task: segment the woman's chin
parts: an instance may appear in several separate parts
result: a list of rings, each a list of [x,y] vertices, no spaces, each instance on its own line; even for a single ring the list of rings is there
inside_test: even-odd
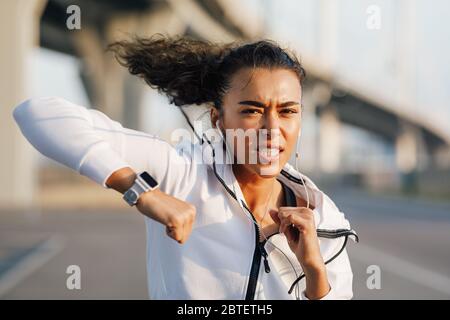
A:
[[[263,165],[258,165],[258,174],[263,177],[269,178],[278,176],[282,168],[280,168],[279,163],[275,163],[271,164]]]

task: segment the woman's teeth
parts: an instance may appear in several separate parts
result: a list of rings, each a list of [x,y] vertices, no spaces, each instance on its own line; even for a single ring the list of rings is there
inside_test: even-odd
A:
[[[279,157],[280,150],[277,148],[265,148],[263,149],[259,149],[258,153],[260,158],[263,162],[271,162],[278,159]]]

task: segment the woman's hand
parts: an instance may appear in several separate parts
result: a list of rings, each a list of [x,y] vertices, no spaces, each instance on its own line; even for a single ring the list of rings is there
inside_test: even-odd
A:
[[[279,225],[279,231],[285,234],[290,248],[295,254],[298,260],[301,265],[306,278],[306,294],[309,299],[317,299],[326,295],[330,289],[327,277],[326,268],[320,250],[319,242],[317,236],[313,211],[304,207],[280,207],[278,211],[271,210],[272,219]]]
[[[167,235],[182,244],[186,242],[192,230],[193,223],[195,219],[196,210],[194,206],[186,202],[166,194],[158,189],[149,192],[143,193],[136,204],[137,209],[146,216],[159,222],[166,226],[166,231]],[[126,167],[118,170],[111,175],[106,181],[106,185],[122,193],[126,192],[133,184],[136,178],[136,173],[130,168]]]
[[[280,207],[278,212],[272,210],[271,213],[272,218],[279,226],[279,232],[285,234],[290,248],[295,254],[301,265],[304,270],[320,268],[323,264],[323,260],[321,254],[315,226],[314,215],[312,210],[302,207]]]
[[[181,244],[186,242],[192,230],[193,224],[195,220],[196,211],[195,206],[187,202],[178,199],[172,196],[166,194],[158,189],[142,194],[137,203],[136,206],[139,211],[145,215],[161,223],[166,226],[166,234]]]

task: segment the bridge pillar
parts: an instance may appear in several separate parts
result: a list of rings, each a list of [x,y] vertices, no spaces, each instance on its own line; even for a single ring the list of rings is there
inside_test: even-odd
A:
[[[312,87],[305,86],[302,91],[302,105],[301,126],[301,130],[297,144],[297,152],[299,155],[299,160],[298,162],[299,170],[310,173],[315,172],[318,167],[317,157],[318,152],[317,148],[318,142],[318,122],[316,108],[317,110],[318,105],[313,96]],[[291,162],[295,163],[295,154],[293,152]]]
[[[404,192],[413,192],[417,191],[418,185],[417,176],[419,171],[423,170],[427,166],[428,160],[424,139],[421,134],[420,129],[409,124],[403,123],[400,128],[399,133],[395,141],[396,163],[398,169],[401,175],[401,187]]]
[[[40,0],[17,0],[15,1],[0,1],[0,19],[3,25],[9,28],[0,28],[0,37],[2,48],[0,52],[0,117],[1,121],[0,130],[0,144],[2,148],[2,153],[0,157],[0,206],[12,208],[23,207],[30,207],[34,204],[35,182],[37,178],[33,160],[35,153],[30,145],[21,134],[12,117],[13,107],[30,96],[30,61],[33,48],[38,45],[38,34],[40,18],[46,1]]]
[[[336,111],[332,106],[327,106],[324,110],[320,112],[319,119],[319,162],[321,170],[326,173],[336,173],[340,167],[341,155],[341,124]]]
[[[105,54],[106,44],[119,40],[125,39],[130,40],[130,35],[136,35],[146,37],[158,32],[172,34],[184,33],[186,25],[176,17],[170,7],[163,6],[144,13],[129,13],[112,17],[107,23],[103,35],[96,30],[87,26],[83,28],[76,36],[75,46],[87,68],[93,105],[113,119],[119,121],[125,126],[137,129],[142,128],[142,98],[145,91],[148,87],[138,78],[129,74],[127,70],[118,63],[111,54]]]
[[[84,66],[82,73],[88,78],[90,97],[92,105],[97,109],[103,112],[116,121],[122,121],[122,110],[124,101],[123,96],[124,71],[122,67],[109,56],[105,54],[105,45],[102,37],[96,29],[88,26],[85,26],[74,35],[74,44],[79,54]]]

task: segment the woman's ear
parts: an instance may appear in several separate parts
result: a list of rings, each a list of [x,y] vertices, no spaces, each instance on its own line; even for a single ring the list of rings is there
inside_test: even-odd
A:
[[[212,107],[210,111],[211,124],[213,128],[216,128],[216,123],[219,119],[219,112],[216,107]]]

